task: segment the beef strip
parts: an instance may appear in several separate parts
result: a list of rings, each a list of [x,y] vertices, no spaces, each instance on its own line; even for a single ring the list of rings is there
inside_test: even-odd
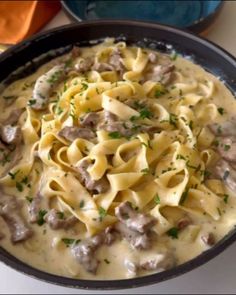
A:
[[[129,121],[122,121],[115,115],[107,111],[105,111],[104,116],[104,122],[98,125],[98,129],[102,130],[106,130],[108,132],[117,132],[122,136],[126,137],[130,137],[138,133],[145,132],[151,134],[155,133],[160,131],[160,128],[155,126],[140,125],[136,125],[133,123]]]
[[[180,219],[177,224],[177,228],[180,230],[184,229],[185,228],[192,223],[191,219],[188,217],[184,217]]]
[[[41,205],[43,197],[39,191],[33,199],[29,207],[30,222],[32,223],[36,223],[38,219],[40,208],[41,210]]]
[[[92,58],[87,58],[80,60],[80,62],[76,64],[75,65],[75,69],[80,73],[84,73],[91,70],[93,63],[94,62]]]
[[[152,271],[153,270],[166,270],[174,267],[176,262],[175,261],[174,257],[171,253],[167,252],[168,253],[157,255],[157,257],[156,258],[150,259],[142,263],[140,266],[141,269]]]
[[[222,157],[224,159],[227,161],[232,162],[236,162],[236,138],[226,136],[228,137],[217,137],[215,141],[216,145],[217,145],[215,148],[219,153]]]
[[[164,85],[168,85],[171,81],[173,76],[173,72],[175,68],[173,64],[171,63],[164,65],[158,65],[154,66],[152,72],[147,76],[148,80],[151,80],[155,82],[159,82],[163,84]]]
[[[207,245],[210,246],[212,246],[216,243],[214,234],[213,233],[209,233],[206,235],[201,236],[202,241]]]
[[[7,125],[3,126],[0,126],[0,137],[3,142],[7,144],[14,144],[16,145],[20,143],[22,139],[22,135],[20,126],[16,126]]]
[[[107,63],[102,63],[96,62],[98,63],[94,63],[93,67],[91,68],[95,71],[101,72],[106,71],[113,71],[114,69],[115,68],[111,65]]]
[[[50,95],[54,88],[61,80],[64,76],[65,72],[65,65],[56,65],[50,70],[46,73],[39,77],[36,81],[33,91],[33,97],[31,100],[31,108],[37,111],[44,110],[47,106],[49,102]]]
[[[124,224],[126,225],[126,227],[133,231],[139,232],[139,233],[143,234],[147,232],[155,225],[156,221],[157,220],[147,214],[139,213],[132,208],[131,203],[127,201],[122,203],[117,207],[115,209],[115,214],[119,221]]]
[[[66,126],[57,134],[62,137],[63,137],[69,141],[72,142],[76,139],[78,138],[82,138],[88,140],[92,139],[95,137],[95,133],[90,129],[89,128],[73,127]]]
[[[151,52],[148,54],[148,58],[150,62],[155,64],[157,61],[157,54],[153,52]]]
[[[25,241],[31,237],[33,233],[31,229],[26,224],[22,216],[21,215],[20,209],[21,207],[19,203],[14,196],[8,195],[1,191],[0,194],[0,214],[6,223],[9,228],[11,235],[11,241],[14,243]]]
[[[99,262],[95,256],[95,254],[96,250],[104,243],[103,235],[97,235],[93,237],[88,239],[87,239],[72,247],[72,253],[75,257],[78,262],[83,266],[85,270],[93,274],[96,274],[99,263]]]
[[[109,59],[109,64],[113,66],[114,70],[118,72],[123,72],[125,70],[124,67],[124,66],[122,62],[122,57],[121,52],[119,48],[115,48],[112,52]]]
[[[146,233],[142,234],[136,231],[134,231],[128,228],[124,223],[118,222],[114,227],[115,231],[116,231],[121,234],[121,236],[127,240],[131,245],[133,247],[140,250],[141,249],[149,249],[151,246],[151,239],[149,233]]]
[[[98,113],[94,112],[90,112],[86,114],[80,121],[81,121],[80,124],[83,128],[95,128],[97,125],[99,121],[99,117],[100,118]]]
[[[231,136],[236,137],[236,117],[234,117],[230,119],[232,120],[226,121],[225,122],[218,124],[220,123],[215,123],[211,124],[208,126],[213,133],[218,136]]]
[[[93,192],[98,194],[106,192],[109,188],[109,183],[106,177],[104,175],[101,179],[97,180],[93,180],[87,170],[90,164],[89,163],[87,160],[82,160],[77,167],[80,174],[81,181],[89,191]]]
[[[51,209],[45,216],[44,219],[53,230],[62,229],[68,229],[74,226],[77,222],[78,221],[76,217],[72,216],[67,218],[60,218],[59,212],[55,209]]]
[[[21,115],[24,111],[24,108],[18,108],[20,109],[16,109],[12,110],[8,117],[1,123],[4,125],[15,125],[18,121]]]
[[[215,165],[208,168],[211,174],[211,177],[215,177],[221,179],[232,191],[236,193],[236,172],[233,168],[228,162],[223,159],[220,159]]]

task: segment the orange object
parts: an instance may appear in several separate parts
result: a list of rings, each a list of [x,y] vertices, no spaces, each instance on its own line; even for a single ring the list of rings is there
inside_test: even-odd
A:
[[[56,13],[60,10],[60,1],[23,1],[19,0],[17,1],[0,1],[0,43],[5,44],[14,44],[33,34],[41,29],[44,25],[48,23],[50,19],[54,17]]]

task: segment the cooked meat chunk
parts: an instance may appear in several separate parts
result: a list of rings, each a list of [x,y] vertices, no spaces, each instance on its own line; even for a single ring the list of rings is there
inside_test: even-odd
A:
[[[220,159],[216,164],[216,165],[209,168],[208,170],[210,171],[211,175],[212,176],[220,179],[234,192],[236,192],[236,172],[230,164],[226,161],[222,159]]]
[[[82,182],[88,190],[93,192],[94,193],[98,193],[98,194],[106,192],[109,188],[109,183],[106,177],[104,175],[101,179],[97,180],[93,180],[87,170],[90,164],[89,163],[87,160],[83,160],[83,161],[79,163],[78,167],[77,167],[80,174],[80,177]]]
[[[210,233],[206,235],[203,235],[201,238],[204,243],[209,246],[213,246],[214,245],[216,241],[215,242],[215,237],[213,233]]]
[[[122,72],[124,71],[124,66],[122,62],[121,50],[120,52],[119,48],[115,48],[112,52],[109,59],[109,64],[112,65],[115,71]]]
[[[153,52],[151,52],[148,54],[148,58],[151,63],[156,63],[157,61],[157,54]]]
[[[192,223],[191,219],[188,217],[184,217],[180,219],[177,224],[177,228],[180,230],[184,229],[185,228]]]
[[[77,245],[72,248],[72,252],[78,262],[83,266],[85,270],[93,274],[96,274],[99,263],[99,262],[95,256],[95,253],[98,248],[103,244],[103,236],[99,235],[98,235],[81,242]]]
[[[55,66],[50,70],[46,73],[39,77],[36,82],[33,91],[33,98],[31,101],[31,108],[35,110],[44,110],[47,106],[49,102],[50,95],[54,88],[56,84],[58,84],[64,76],[65,70],[64,65],[58,65],[56,66]]]
[[[95,137],[95,133],[91,130],[89,128],[73,127],[65,126],[58,134],[58,135],[63,137],[69,141],[72,142],[76,139],[78,138],[82,138],[88,140],[92,139]]]
[[[110,245],[115,241],[116,237],[116,233],[113,227],[111,226],[110,226],[106,228],[104,232],[104,244],[109,245]]]
[[[73,216],[66,218],[60,218],[60,212],[59,212],[55,209],[51,209],[45,216],[44,218],[45,220],[53,230],[62,229],[69,229],[69,228],[74,226],[78,220],[77,219],[77,218]]]
[[[8,125],[4,126],[1,126],[0,129],[0,136],[1,140],[7,144],[17,144],[21,142],[22,138],[21,128],[19,126],[15,126]]]
[[[114,226],[115,230],[121,234],[121,236],[125,238],[131,245],[133,247],[137,249],[149,249],[151,246],[151,240],[149,235],[147,234],[149,233],[142,234],[136,231],[134,231],[128,228],[124,223],[119,222]]]
[[[220,124],[216,123],[212,124],[209,125],[210,130],[216,135],[219,136],[231,136],[235,137],[236,135],[236,118],[234,117],[229,121],[227,121]]]
[[[95,63],[92,68],[94,70],[99,72],[108,71],[113,71],[114,69],[115,68],[111,65],[107,63]]]
[[[29,207],[30,222],[33,223],[37,222],[39,214],[40,208],[41,210],[41,205],[43,197],[40,192],[38,192],[35,197],[32,201]]]
[[[25,241],[31,237],[33,233],[31,229],[27,226],[22,216],[21,217],[20,209],[21,207],[19,203],[14,196],[8,195],[1,191],[0,194],[0,214],[6,223],[11,233],[11,241],[14,243]]]
[[[234,137],[219,137],[217,138],[216,138],[215,142],[217,146],[216,145],[216,150],[219,152],[223,159],[227,160],[225,161],[236,162],[236,137],[234,140]]]
[[[165,85],[169,84],[171,81],[173,76],[173,72],[175,68],[173,64],[171,63],[164,65],[155,65],[150,73],[148,73],[147,78],[147,80],[151,80],[155,82],[159,82]]]
[[[24,111],[24,109],[22,108],[18,108],[20,109],[16,109],[12,110],[8,117],[1,123],[4,125],[15,125],[18,121],[21,115]]]
[[[120,222],[126,225],[130,230],[135,231],[136,231],[142,234],[147,232],[155,225],[156,221],[157,220],[152,217],[147,215],[148,214],[139,213],[133,209],[131,204],[128,202],[124,202],[119,205],[119,206],[115,208],[115,213]]]
[[[91,68],[93,64],[93,59],[91,58],[84,58],[86,59],[81,59],[79,63],[75,64],[75,68],[78,72],[83,73],[91,70]]]
[[[152,259],[148,260],[140,265],[141,268],[145,270],[166,270],[174,267],[175,263],[175,261],[174,257],[171,253],[167,252],[167,253],[158,255]]]
[[[94,112],[90,112],[86,114],[81,120],[80,125],[85,128],[95,128],[97,125],[99,121],[99,117],[100,118],[98,113]]]

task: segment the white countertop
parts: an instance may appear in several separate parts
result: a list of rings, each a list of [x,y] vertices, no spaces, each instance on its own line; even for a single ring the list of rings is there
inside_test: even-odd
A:
[[[118,293],[133,294],[197,294],[215,294],[219,293],[230,294],[235,294],[236,290],[236,257],[235,253],[236,247],[235,243],[220,255],[206,264],[180,277],[158,284],[141,288],[119,291],[113,291],[107,292],[114,294]],[[22,294],[71,294],[97,294],[102,292],[91,291],[89,292],[86,291],[66,288],[45,283],[28,277],[17,272],[0,263],[0,293],[11,294],[9,293]],[[236,56],[236,2],[232,1],[225,1],[226,3],[220,16],[206,38],[218,44]],[[44,28],[47,29],[61,25],[70,23],[71,22],[61,10],[56,17]]]

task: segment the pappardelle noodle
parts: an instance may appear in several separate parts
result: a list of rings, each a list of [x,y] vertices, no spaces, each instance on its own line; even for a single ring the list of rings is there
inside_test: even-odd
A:
[[[124,41],[116,43],[110,38],[100,44],[89,47],[76,47],[69,53],[50,61],[30,76],[14,82],[5,88],[1,94],[0,104],[2,110],[0,132],[0,179],[1,193],[0,202],[1,246],[20,259],[37,268],[68,277],[92,279],[115,279],[135,277],[165,270],[188,261],[211,247],[231,230],[236,223],[235,193],[236,189],[235,122],[236,103],[233,96],[223,83],[200,67],[175,53],[167,54],[127,45]]]

